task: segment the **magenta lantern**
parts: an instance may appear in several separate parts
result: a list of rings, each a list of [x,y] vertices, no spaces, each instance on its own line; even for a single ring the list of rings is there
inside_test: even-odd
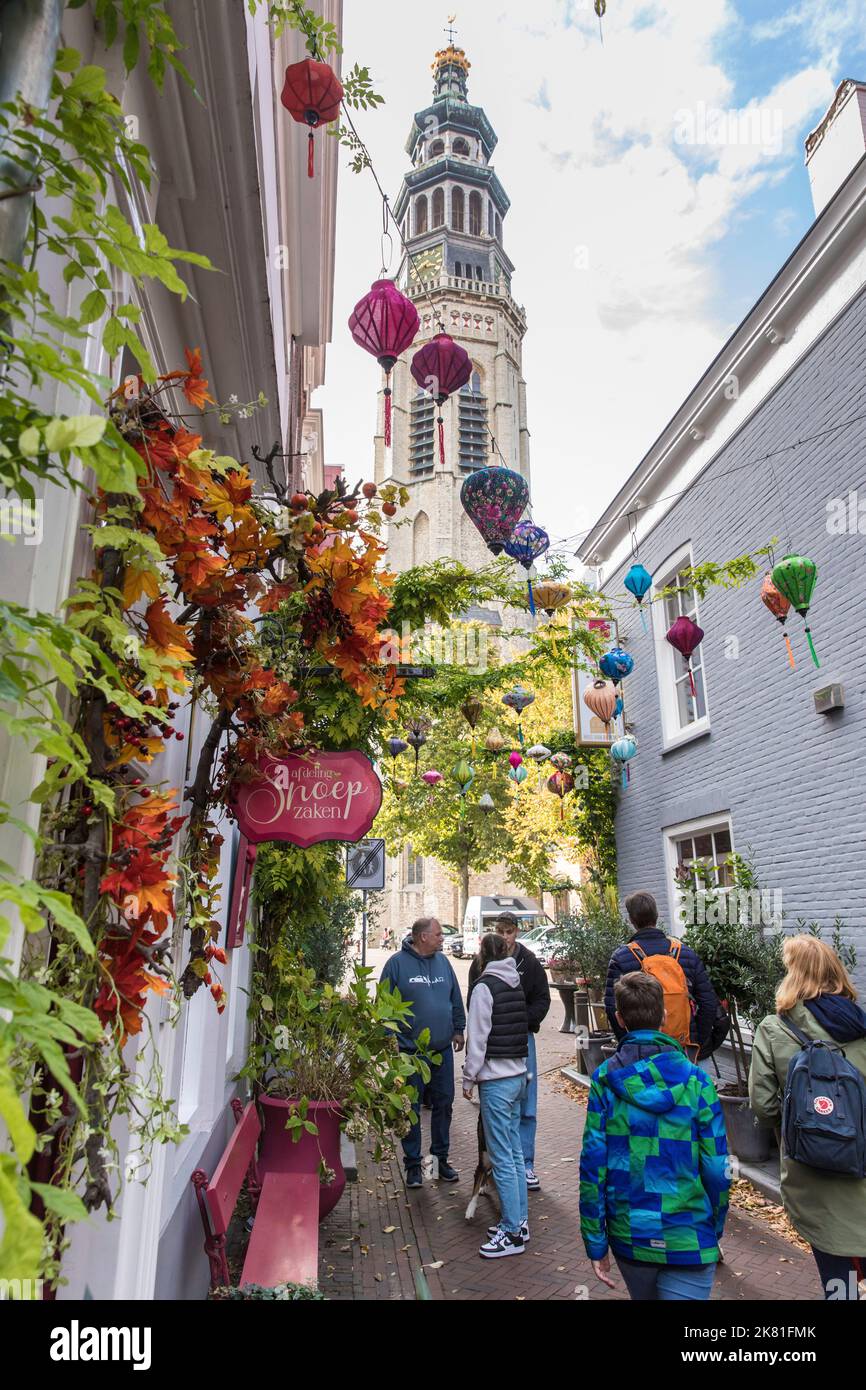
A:
[[[411,373],[418,385],[435,399],[440,408],[438,420],[440,462],[445,465],[444,436],[444,426],[441,407],[447,399],[469,381],[472,371],[472,363],[466,351],[447,333],[441,332],[414,354],[411,363]]]
[[[419,316],[412,302],[388,279],[380,279],[373,283],[370,291],[356,305],[349,320],[349,328],[355,342],[376,358],[386,375],[385,396],[385,445],[391,445],[391,399],[390,374],[398,358],[414,341],[419,325]]]
[[[694,699],[697,694],[691,668],[691,656],[703,639],[704,633],[702,629],[687,616],[683,615],[676,619],[666,634],[666,640],[682,654],[687,664],[691,693]]]
[[[523,760],[522,755],[518,752],[515,751],[510,754],[509,759],[512,768],[517,768],[522,764]]]

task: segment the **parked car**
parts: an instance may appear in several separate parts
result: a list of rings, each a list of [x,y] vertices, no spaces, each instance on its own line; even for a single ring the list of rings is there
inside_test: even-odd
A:
[[[463,929],[463,950],[466,955],[473,955],[477,952],[481,937],[486,931],[493,930],[496,921],[504,912],[516,916],[521,929],[525,927],[527,931],[542,925],[554,925],[549,917],[529,899],[499,896],[475,896],[469,898],[464,916]]]
[[[463,936],[453,928],[451,934],[446,934],[443,946],[444,952],[453,956],[459,959],[463,959]]]
[[[549,968],[555,960],[565,949],[565,944],[562,938],[561,929],[554,923],[536,928],[519,937],[520,941],[537,956],[538,960],[545,968]]]

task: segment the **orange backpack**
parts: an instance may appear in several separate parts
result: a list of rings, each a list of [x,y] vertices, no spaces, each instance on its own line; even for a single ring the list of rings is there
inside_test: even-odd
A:
[[[668,954],[647,955],[639,945],[628,943],[628,948],[638,962],[641,970],[655,978],[663,989],[666,1014],[662,1031],[685,1047],[690,1043],[692,1008],[687,979],[679,961],[681,942],[677,940],[670,943]]]

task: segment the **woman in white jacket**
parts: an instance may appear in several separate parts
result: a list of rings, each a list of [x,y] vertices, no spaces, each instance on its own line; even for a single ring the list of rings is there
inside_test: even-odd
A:
[[[478,1253],[488,1259],[523,1253],[529,1235],[527,1190],[520,1127],[521,1102],[527,1086],[528,1016],[521,980],[504,937],[491,932],[481,939],[478,962],[481,973],[470,997],[462,1093],[469,1100],[477,1081],[486,1144],[500,1200],[500,1222]]]

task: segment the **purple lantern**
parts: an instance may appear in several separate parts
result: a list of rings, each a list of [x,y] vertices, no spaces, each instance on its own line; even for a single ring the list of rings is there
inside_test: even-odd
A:
[[[504,546],[505,553],[515,560],[527,570],[528,595],[530,612],[535,615],[535,606],[531,580],[529,572],[535,560],[549,548],[550,540],[548,534],[541,528],[528,521],[524,521],[517,524],[511,537]]]
[[[687,664],[690,686],[692,697],[696,699],[697,695],[691,667],[691,658],[692,654],[704,637],[704,631],[685,614],[676,619],[666,634],[666,640],[682,654]]]
[[[410,369],[413,377],[420,387],[434,397],[440,407],[438,423],[440,462],[445,465],[444,431],[441,407],[448,398],[468,382],[472,373],[472,363],[466,351],[447,333],[441,332],[413,355]]]
[[[400,354],[413,343],[419,327],[419,316],[412,302],[388,279],[380,279],[373,283],[370,292],[359,301],[349,319],[349,327],[355,342],[375,357],[386,374],[385,396],[385,445],[391,445],[391,399],[390,374]]]
[[[503,467],[487,466],[474,471],[464,480],[461,490],[461,503],[494,556],[500,554],[514,533],[517,523],[529,500],[529,486],[521,474]]]

